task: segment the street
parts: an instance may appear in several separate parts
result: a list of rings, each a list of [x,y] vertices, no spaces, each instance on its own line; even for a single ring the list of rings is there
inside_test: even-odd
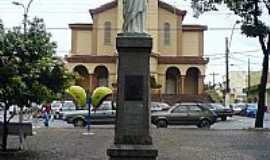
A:
[[[231,117],[227,117],[229,118],[225,121],[221,121],[219,118],[218,122],[211,126],[211,129],[222,129],[226,130],[237,129],[243,129],[254,128],[255,122],[255,118],[244,117],[240,116],[235,116]],[[53,128],[74,128],[72,124],[68,124],[64,121],[60,120],[54,120],[50,123],[50,127]],[[264,124],[264,128],[269,128],[270,130],[270,113],[266,113],[265,116]],[[34,128],[44,128],[43,121],[42,119],[39,119],[37,123],[33,123]],[[112,128],[115,126],[111,125],[91,125],[91,127],[96,128]],[[169,126],[169,128],[198,128],[195,126]],[[155,128],[154,124],[153,127]]]
[[[255,118],[244,117],[240,116],[235,116],[231,117],[227,117],[229,118],[225,121],[221,121],[219,118],[218,121],[219,122],[217,122],[211,126],[211,129],[216,129],[220,130],[225,129],[223,130],[239,129],[243,129],[254,128],[255,122]],[[71,124],[69,124],[62,120],[60,120],[54,119],[50,121],[50,128],[73,128],[75,127]],[[30,116],[25,116],[24,120],[27,121],[32,121],[33,127],[34,128],[45,128],[44,124],[43,123],[43,119],[39,118],[40,119],[32,119],[32,117]],[[270,113],[268,112],[265,113],[264,124],[264,128],[266,128],[270,129]],[[91,128],[114,128],[114,126],[112,125],[91,125]],[[198,128],[195,126],[169,126],[169,128]],[[14,121],[18,121],[18,116],[16,116],[11,120]],[[1,113],[0,111],[0,121],[2,121],[3,115],[2,111]],[[152,127],[155,128],[154,124]]]

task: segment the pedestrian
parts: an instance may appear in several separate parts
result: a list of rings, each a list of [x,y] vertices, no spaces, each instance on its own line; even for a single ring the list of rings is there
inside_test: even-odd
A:
[[[45,127],[49,127],[49,123],[51,116],[51,105],[49,101],[47,101],[42,107],[43,117],[44,121],[44,125]]]

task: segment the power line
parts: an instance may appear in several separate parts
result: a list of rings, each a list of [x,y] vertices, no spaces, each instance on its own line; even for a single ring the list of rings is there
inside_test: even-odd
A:
[[[230,54],[240,54],[251,53],[255,53],[260,51],[262,50],[257,49],[255,50],[250,50],[236,51],[230,52]],[[217,53],[207,54],[203,55],[206,56],[216,56],[220,55],[221,56],[222,55],[223,57],[225,53],[219,52],[215,52]]]
[[[219,28],[208,28],[208,30],[230,30],[233,28],[227,27],[229,28],[221,27]],[[67,30],[70,28],[66,27],[51,27],[46,29],[54,29],[63,30]],[[164,31],[164,29],[162,28],[149,28],[146,30],[151,31]],[[112,26],[111,30],[115,31],[116,29],[117,31],[123,29],[121,28],[113,27]],[[105,30],[105,28],[103,27],[96,27],[92,29],[101,30]],[[170,28],[170,31],[177,31],[180,29],[178,28]],[[7,28],[5,29],[11,29],[9,28],[11,27]],[[233,53],[232,51],[231,53]]]

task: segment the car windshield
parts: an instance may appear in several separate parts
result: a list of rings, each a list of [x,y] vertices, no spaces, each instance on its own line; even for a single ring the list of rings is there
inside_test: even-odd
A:
[[[257,105],[255,104],[249,104],[248,103],[247,108],[252,109],[257,109]]]
[[[64,110],[75,109],[76,108],[75,104],[71,101],[65,101],[63,104],[62,110],[63,109]]]
[[[151,102],[151,108],[153,109],[166,110],[170,108],[170,107],[167,103],[161,102]]]
[[[110,101],[106,101],[102,102],[102,104],[95,110],[112,110],[113,109],[112,104],[112,102]],[[113,102],[114,107],[117,105],[115,104],[117,103]]]
[[[224,107],[220,104],[214,104],[214,107],[217,109],[224,109]]]
[[[51,107],[54,108],[58,108],[63,104],[59,101],[54,101],[53,103],[52,101]]]
[[[160,103],[161,108],[170,108],[170,106],[166,103]]]

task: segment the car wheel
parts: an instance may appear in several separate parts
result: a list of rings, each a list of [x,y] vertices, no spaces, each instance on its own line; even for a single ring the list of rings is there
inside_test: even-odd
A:
[[[166,120],[158,120],[157,124],[157,128],[167,128],[168,125]]]
[[[226,116],[222,116],[221,119],[222,121],[226,121],[227,119],[227,117]]]
[[[199,124],[199,128],[210,128],[210,121],[206,119],[205,119],[201,120],[201,122]]]
[[[75,119],[74,122],[74,127],[84,127],[85,126],[85,122],[81,119]]]

